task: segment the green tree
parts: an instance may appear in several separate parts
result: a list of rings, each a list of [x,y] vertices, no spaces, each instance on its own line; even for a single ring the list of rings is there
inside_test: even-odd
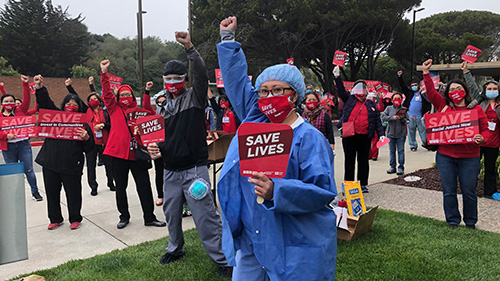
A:
[[[0,76],[19,76],[20,74],[12,68],[12,66],[8,64],[8,62],[5,58],[0,56]]]
[[[90,37],[86,27],[82,22],[83,18],[79,15],[75,18],[70,18],[67,11],[58,6],[53,6],[51,0],[8,0],[4,7],[0,10],[0,51],[18,71],[31,75],[41,73],[46,76],[64,77],[69,75],[72,65],[80,63],[87,58],[90,45]]]
[[[432,58],[435,64],[457,63],[461,61],[461,56],[465,50],[467,45],[472,45],[482,50],[482,53],[477,61],[490,61],[497,58],[500,53],[500,14],[484,11],[475,11],[467,10],[465,11],[457,11],[438,14],[420,20],[416,23],[415,46],[415,64],[417,65],[429,58]],[[399,62],[405,69],[410,70],[411,58],[412,26],[408,21],[404,21],[398,28],[395,33],[395,39],[388,50],[388,54]]]
[[[288,57],[294,57],[295,64],[299,67],[306,67],[315,73],[324,89],[333,93],[332,61],[335,50],[343,50],[349,53],[348,67],[351,69],[349,78],[353,81],[364,67],[368,75],[363,78],[374,78],[374,67],[379,56],[383,54],[393,39],[393,33],[406,11],[419,4],[422,0],[359,0],[353,1],[333,0],[329,1],[313,0],[280,0],[272,1],[258,0],[248,1],[193,0],[193,39],[206,61],[209,69],[217,68],[215,43],[219,42],[218,29],[220,20],[230,15],[238,16],[237,39],[245,49],[250,74],[258,75],[264,67],[278,63],[284,63]]]

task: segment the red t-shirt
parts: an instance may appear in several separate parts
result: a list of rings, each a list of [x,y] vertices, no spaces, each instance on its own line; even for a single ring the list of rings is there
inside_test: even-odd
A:
[[[488,122],[488,130],[485,131],[483,137],[485,138],[485,142],[480,146],[487,147],[496,148],[500,147],[500,121],[497,114],[493,108],[489,105],[488,105],[486,110],[485,112]],[[494,131],[489,129],[494,127]]]
[[[233,113],[229,110],[226,110],[226,111],[223,116],[222,123],[222,127],[223,131],[229,134],[231,133],[235,133],[237,129],[237,127],[235,117]]]

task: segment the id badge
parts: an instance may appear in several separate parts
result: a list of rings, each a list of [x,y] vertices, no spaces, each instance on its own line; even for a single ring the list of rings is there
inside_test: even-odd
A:
[[[496,127],[496,123],[492,121],[489,121],[488,124],[488,128],[490,131],[494,131]]]
[[[96,138],[102,138],[103,136],[102,131],[97,131],[95,132]]]
[[[230,121],[229,117],[223,117],[222,122],[225,123],[229,123]]]
[[[415,100],[418,101],[420,100],[420,97],[415,97]]]

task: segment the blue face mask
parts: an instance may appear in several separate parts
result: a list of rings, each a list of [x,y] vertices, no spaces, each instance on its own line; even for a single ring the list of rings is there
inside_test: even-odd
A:
[[[493,99],[497,97],[498,97],[499,93],[498,91],[486,91],[485,94],[488,99]]]
[[[411,88],[413,92],[417,92],[418,90],[418,86],[412,86]]]

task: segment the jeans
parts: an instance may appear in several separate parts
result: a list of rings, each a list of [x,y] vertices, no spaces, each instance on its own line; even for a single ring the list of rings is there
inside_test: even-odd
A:
[[[417,148],[418,146],[416,139],[416,131],[418,127],[418,129],[421,140],[423,144],[427,144],[427,138],[426,134],[425,121],[423,117],[411,116],[410,115],[410,120],[407,127],[408,131],[408,136],[410,148]]]
[[[31,188],[32,193],[38,192],[36,177],[33,168],[32,149],[28,139],[14,143],[8,143],[8,148],[6,151],[2,151],[3,156],[6,163],[11,163],[24,162],[24,171],[28,182]]]
[[[397,138],[393,138],[389,137],[390,143],[389,141],[390,161],[390,167],[392,168],[396,168],[396,151],[397,149],[398,162],[399,164],[398,169],[404,169],[405,158],[404,149],[405,142],[406,136],[405,137]]]
[[[446,220],[451,225],[458,225],[461,221],[461,217],[458,208],[457,191],[458,187],[457,178],[459,179],[462,193],[463,203],[463,219],[466,225],[475,225],[478,219],[478,213],[476,187],[477,179],[481,166],[479,157],[471,158],[455,158],[436,152],[436,162],[441,178],[443,193],[443,204]]]

